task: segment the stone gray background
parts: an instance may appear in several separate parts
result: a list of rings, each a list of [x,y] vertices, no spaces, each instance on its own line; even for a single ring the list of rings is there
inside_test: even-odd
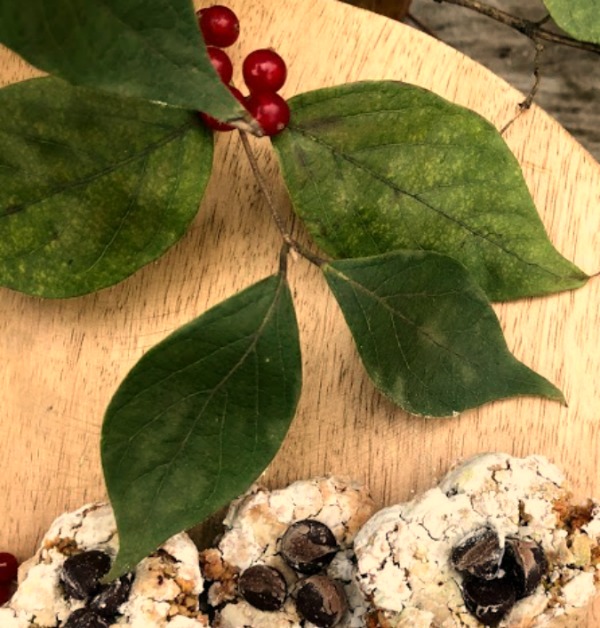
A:
[[[533,44],[528,38],[506,26],[468,9],[431,0],[413,0],[410,13],[426,25],[443,41],[484,65],[524,93],[528,93],[533,82],[533,60],[535,50]],[[541,57],[541,81],[535,102],[558,120],[596,159],[600,161],[600,55],[547,42]],[[535,20],[543,18],[547,13],[540,0],[483,0],[488,4],[514,15]],[[545,27],[554,27],[550,21]]]

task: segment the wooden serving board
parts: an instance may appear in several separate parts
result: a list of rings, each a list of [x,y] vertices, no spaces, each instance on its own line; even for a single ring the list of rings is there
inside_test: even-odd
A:
[[[56,514],[105,497],[99,458],[99,436],[104,410],[121,380],[143,353],[183,323],[276,269],[280,240],[235,134],[221,134],[217,141],[214,172],[198,216],[186,236],[162,258],[120,284],[96,294],[69,300],[40,300],[0,288],[0,435],[2,467],[0,478],[0,547],[27,558]],[[282,449],[266,473],[265,481],[274,486],[330,471],[366,481],[379,505],[391,504],[432,486],[453,462],[476,453],[497,450],[522,455],[540,452],[564,468],[577,496],[600,495],[598,460],[600,435],[600,281],[594,279],[578,291],[497,306],[510,348],[518,358],[557,384],[567,394],[568,407],[532,397],[494,403],[452,419],[430,420],[408,416],[376,392],[365,374],[342,316],[318,271],[303,260],[292,262],[290,276],[301,332],[305,384],[296,418]],[[241,18],[241,38],[230,50],[236,67],[235,82],[241,84],[240,68],[243,57],[254,48],[273,46],[288,61],[289,77],[282,95],[363,79],[394,79],[415,83],[477,111],[500,129],[517,114],[523,96],[485,68],[443,44],[411,28],[332,0],[227,0]],[[558,250],[591,275],[600,269],[600,166],[552,119],[536,106],[513,122],[504,137],[519,160],[548,233]],[[267,139],[254,142],[276,200],[291,221],[290,204]],[[8,51],[0,51],[0,85],[34,76],[34,72]],[[298,223],[294,231],[301,242],[309,242]]]

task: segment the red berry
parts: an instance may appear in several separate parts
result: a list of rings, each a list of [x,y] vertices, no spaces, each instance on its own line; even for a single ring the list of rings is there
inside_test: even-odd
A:
[[[0,584],[5,584],[17,579],[18,561],[12,554],[5,552],[0,552]]]
[[[199,114],[204,123],[210,128],[217,131],[232,131],[235,127],[220,121],[211,116],[202,112],[199,113]],[[246,106],[244,95],[238,89],[234,87],[229,85],[228,87],[233,95],[242,105]]]
[[[272,49],[260,49],[252,52],[246,57],[243,63],[243,76],[246,84],[251,92],[265,91],[272,92],[278,91],[284,85],[287,75],[287,69],[283,58]]]
[[[13,587],[9,584],[5,583],[0,585],[0,607],[10,600],[12,596],[13,592]]]
[[[219,75],[222,81],[227,84],[231,81],[233,74],[233,65],[228,55],[222,49],[214,47],[208,47],[207,50],[211,63]]]
[[[232,10],[225,6],[219,5],[215,5],[208,8],[199,10],[199,25],[203,35],[206,44],[224,48],[232,45],[237,39],[239,35],[239,21],[236,15]]]
[[[229,89],[233,95],[241,104],[245,106],[245,97],[239,89],[231,85],[227,85]]]
[[[272,136],[280,132],[286,127],[289,122],[290,116],[290,111],[286,101],[280,96],[273,92],[257,92],[250,95],[246,100],[246,107],[250,113],[258,122],[267,136]]]

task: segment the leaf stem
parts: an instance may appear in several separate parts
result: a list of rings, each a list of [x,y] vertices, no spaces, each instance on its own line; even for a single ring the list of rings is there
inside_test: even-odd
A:
[[[284,242],[282,246],[280,251],[279,262],[279,272],[285,279],[287,276],[287,259],[290,249],[288,242]]]
[[[600,55],[600,45],[589,42],[579,41],[571,37],[564,35],[542,28],[542,25],[547,21],[548,16],[538,21],[530,20],[518,17],[476,0],[433,0],[439,3],[446,3],[470,9],[497,21],[525,35],[533,41],[543,40],[584,50]]]
[[[257,137],[263,137],[264,133],[257,121],[252,119],[248,120],[241,118],[236,118],[236,119],[226,121],[231,125],[238,129],[241,132],[247,132]]]
[[[286,226],[283,218],[277,209],[267,183],[264,178],[260,170],[256,157],[253,152],[247,136],[245,132],[238,130],[244,150],[249,161],[252,172],[266,201],[273,219],[281,235],[285,245],[282,249],[282,255],[287,255],[289,250],[294,251],[306,259],[313,264],[319,267],[326,263],[323,259],[317,256],[307,249],[293,238]],[[280,261],[280,269],[285,270]]]

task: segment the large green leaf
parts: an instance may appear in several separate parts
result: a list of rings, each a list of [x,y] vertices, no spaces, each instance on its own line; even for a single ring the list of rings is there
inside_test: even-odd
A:
[[[178,107],[205,111],[220,119],[235,120],[247,117],[247,113],[224,86],[210,63],[190,0],[29,0],[1,0],[0,5],[0,42],[12,49],[34,66],[63,78],[74,84],[105,89],[121,95],[157,101]]]
[[[146,354],[124,380],[107,409],[102,435],[102,459],[106,484],[116,516],[120,538],[120,550],[112,576],[127,570],[172,535],[199,522],[247,488],[267,466],[279,448],[295,412],[301,386],[301,363],[297,325],[289,288],[284,276],[272,276],[235,295],[174,333]]]
[[[560,401],[564,400],[561,392],[553,385],[520,362],[509,352],[498,321],[483,292],[471,279],[463,266],[447,256],[429,252],[399,251],[370,258],[336,261],[322,267],[327,281],[341,308],[354,338],[362,360],[374,384],[397,404],[411,413],[429,416],[448,416],[493,400],[522,395],[537,395]]]
[[[600,0],[542,0],[554,20],[558,26],[575,38],[579,40],[600,44]]]
[[[197,211],[212,166],[212,137],[191,113],[72,86],[57,79],[47,78],[28,81],[0,89],[0,284],[29,294],[50,297],[65,297],[83,294],[114,284],[161,255],[183,235]]]
[[[564,258],[551,246],[527,189],[518,164],[496,129],[474,112],[451,103],[423,89],[398,82],[365,82],[314,91],[290,99],[292,115],[288,129],[273,139],[295,209],[319,245],[334,258],[348,258],[374,255],[398,249],[431,250],[453,256],[465,265],[492,300],[503,300],[543,294],[581,286],[587,276]]]

